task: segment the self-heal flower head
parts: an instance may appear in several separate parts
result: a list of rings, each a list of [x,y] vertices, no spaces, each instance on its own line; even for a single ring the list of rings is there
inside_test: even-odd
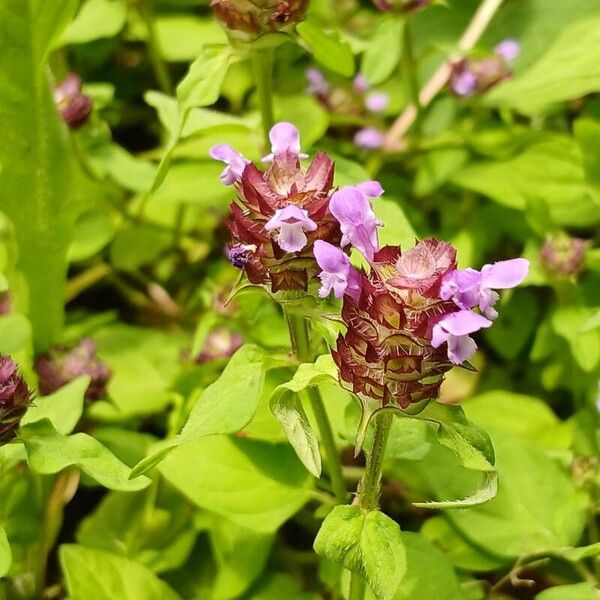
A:
[[[529,263],[526,259],[518,258],[485,265],[480,272],[473,269],[456,270],[445,276],[440,289],[440,297],[444,300],[452,299],[457,306],[462,309],[470,309],[478,306],[482,313],[489,319],[494,319],[499,315],[494,308],[499,296],[494,289],[507,289],[516,287],[524,280],[528,273]]]
[[[503,58],[506,62],[511,62],[519,56],[521,52],[521,47],[518,41],[511,39],[506,39],[497,44],[494,49],[494,53],[499,56]]]
[[[263,158],[263,162],[272,162],[275,158],[288,153],[298,158],[307,158],[308,155],[300,152],[300,137],[298,129],[290,123],[284,122],[279,122],[272,127],[269,134],[269,138],[271,143],[271,153]]]
[[[433,348],[439,348],[442,344],[447,343],[447,351],[449,360],[454,364],[460,364],[472,357],[478,347],[469,335],[492,325],[492,321],[470,310],[462,310],[444,316],[433,326],[431,344]]]
[[[389,104],[390,99],[387,93],[381,92],[372,92],[366,97],[365,101],[365,105],[368,110],[374,113],[378,113],[382,112],[386,109]]]
[[[10,357],[4,355],[0,355],[0,443],[6,443],[15,437],[20,421],[29,406],[31,399],[31,394],[25,381],[19,373],[18,366]]]
[[[345,186],[332,195],[329,205],[330,212],[339,221],[342,234],[341,246],[345,246],[350,243],[360,251],[369,261],[373,260],[375,253],[379,247],[377,232],[377,227],[383,226],[382,222],[377,219],[367,196],[356,187],[350,186]]]
[[[295,205],[289,205],[284,208],[276,210],[274,215],[265,225],[265,230],[270,231],[277,230],[276,241],[282,250],[293,253],[301,251],[306,245],[308,240],[305,231],[316,231],[317,225],[313,220],[309,218],[307,211]]]
[[[353,142],[358,148],[366,150],[375,150],[381,148],[384,143],[384,135],[382,131],[374,127],[367,127],[361,129],[356,132],[353,138]]]
[[[307,93],[320,97],[326,96],[329,91],[329,83],[322,72],[318,69],[314,68],[308,68],[305,73],[308,84],[306,90]]]
[[[361,288],[361,279],[359,274],[351,264],[348,255],[339,248],[322,240],[316,240],[313,249],[317,263],[322,270],[319,276],[322,285],[319,291],[319,297],[326,298],[332,290],[335,297],[340,299],[346,294],[353,298],[357,303],[359,299]]]
[[[240,179],[246,166],[250,161],[244,158],[241,154],[236,151],[228,144],[221,144],[212,147],[209,153],[210,157],[216,160],[223,162],[227,165],[220,175],[221,182],[225,185],[231,185]]]

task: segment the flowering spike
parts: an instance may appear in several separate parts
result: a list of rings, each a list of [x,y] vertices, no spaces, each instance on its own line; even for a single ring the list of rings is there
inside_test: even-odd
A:
[[[366,196],[357,187],[345,186],[333,194],[329,206],[330,211],[340,224],[342,235],[341,245],[344,246],[350,243],[355,247],[371,262],[378,247],[377,227],[384,225],[376,217]]]
[[[316,240],[314,244],[314,254],[318,264],[322,270],[319,276],[322,284],[318,294],[322,298],[327,297],[333,289],[335,298],[342,298],[346,293],[358,303],[361,289],[361,279],[358,272],[351,264],[348,256],[343,251],[329,243],[322,240]]]
[[[210,157],[216,160],[223,162],[227,165],[220,175],[220,179],[224,185],[231,185],[240,179],[246,166],[250,161],[246,159],[228,144],[221,144],[212,147],[209,152]]]

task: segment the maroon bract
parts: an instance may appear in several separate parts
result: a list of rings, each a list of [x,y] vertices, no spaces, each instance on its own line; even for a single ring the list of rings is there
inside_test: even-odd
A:
[[[39,390],[42,395],[51,394],[66,384],[83,375],[89,375],[92,380],[85,394],[85,398],[89,400],[98,400],[106,395],[106,387],[111,376],[111,371],[107,364],[97,357],[97,347],[95,341],[90,338],[82,338],[74,347],[60,346],[38,356],[35,361],[34,367],[39,379]]]
[[[446,371],[453,367],[444,348],[433,348],[431,344],[432,330],[437,321],[444,315],[458,310],[454,303],[440,300],[439,291],[443,276],[455,268],[456,253],[451,245],[428,238],[403,255],[398,247],[386,246],[376,254],[369,274],[361,273],[362,282],[360,299],[356,302],[348,294],[344,298],[342,317],[348,328],[346,333],[338,338],[337,349],[332,353],[340,371],[342,385],[359,396],[361,401],[381,407],[407,408],[410,404],[436,396]]]
[[[31,394],[25,381],[18,371],[18,365],[9,357],[4,355],[0,355],[0,443],[6,443],[15,437],[21,419],[25,413],[31,401]]]
[[[76,129],[86,122],[92,110],[92,100],[89,96],[82,93],[82,82],[80,77],[74,73],[70,73],[60,84],[55,87],[54,94],[54,101],[65,123],[72,129]]]

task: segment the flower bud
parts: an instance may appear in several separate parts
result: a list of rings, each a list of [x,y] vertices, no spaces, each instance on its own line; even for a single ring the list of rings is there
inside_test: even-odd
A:
[[[220,21],[229,29],[255,35],[271,31],[277,31],[290,24],[299,22],[303,19],[309,4],[309,0],[212,0],[211,5],[216,18]]]
[[[217,327],[210,331],[206,339],[202,351],[195,357],[195,362],[199,364],[215,360],[229,358],[243,345],[244,340],[241,334],[232,331],[226,327]]]
[[[567,235],[561,235],[547,241],[542,247],[540,251],[540,261],[544,269],[551,274],[560,277],[573,277],[578,275],[582,268],[585,253],[587,246],[587,241],[579,238],[573,238]]]
[[[107,364],[97,357],[97,347],[95,341],[90,338],[83,338],[75,345],[70,347],[60,346],[38,356],[35,361],[34,367],[39,379],[39,389],[42,395],[51,394],[66,384],[83,375],[89,375],[92,380],[85,394],[86,400],[96,400],[105,396],[107,384],[111,376],[111,372]]]
[[[17,364],[9,357],[4,355],[0,355],[0,443],[6,443],[15,437],[20,421],[29,406],[31,399],[31,394],[26,383],[23,378],[19,373]]]
[[[60,84],[55,87],[54,94],[54,101],[65,123],[72,129],[76,129],[86,122],[92,110],[92,101],[89,96],[81,93],[82,89],[82,82],[80,77],[74,73],[70,73]]]

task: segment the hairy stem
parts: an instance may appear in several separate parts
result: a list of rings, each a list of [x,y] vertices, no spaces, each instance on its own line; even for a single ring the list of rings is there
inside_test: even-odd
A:
[[[446,84],[450,76],[452,62],[473,48],[476,44],[488,26],[494,16],[502,4],[503,0],[483,0],[468,26],[459,40],[457,52],[451,55],[435,72],[419,93],[419,104],[422,108],[427,106]],[[402,149],[401,140],[413,124],[418,116],[418,110],[416,105],[411,103],[396,120],[387,133],[384,148],[388,151],[394,151]]]
[[[255,53],[252,58],[252,62],[254,73],[260,108],[265,147],[267,150],[270,144],[269,137],[269,132],[274,123],[273,108],[273,55],[271,51],[263,50]]]
[[[375,416],[375,429],[371,451],[367,456],[366,468],[360,481],[354,503],[366,510],[374,510],[378,508],[379,502],[381,476],[386,447],[392,422],[393,416],[390,412],[384,411]],[[363,600],[365,592],[365,582],[356,571],[351,576],[349,600]]]
[[[342,504],[347,501],[347,492],[343,476],[339,453],[336,446],[334,434],[320,393],[317,387],[312,387],[305,390],[303,394],[309,401],[319,430],[321,445],[323,449],[333,492],[338,503]],[[286,311],[286,317],[293,349],[300,362],[311,362],[314,358],[314,351],[311,345],[308,321],[300,316],[291,314]]]

